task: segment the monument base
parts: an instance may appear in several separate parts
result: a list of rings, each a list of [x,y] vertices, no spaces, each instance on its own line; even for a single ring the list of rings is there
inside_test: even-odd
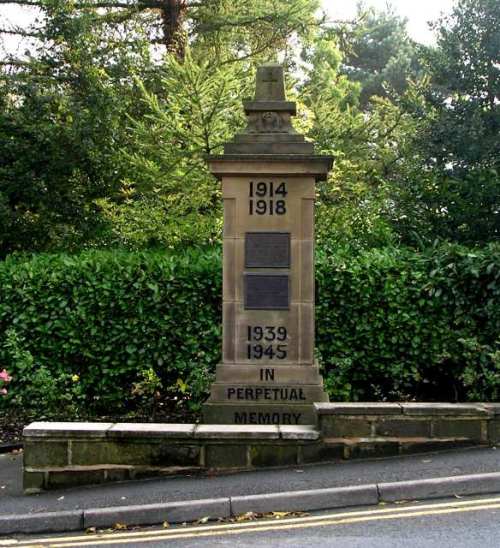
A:
[[[236,404],[225,402],[207,402],[203,407],[203,422],[207,424],[262,425],[315,425],[317,422],[317,417],[315,412],[313,403],[305,404],[263,404],[259,403],[251,404]]]
[[[317,364],[291,365],[283,365],[272,367],[257,367],[253,365],[231,364],[218,364],[216,372],[216,381],[212,384],[210,397],[203,407],[203,422],[214,424],[292,425],[315,425],[317,421],[313,403],[329,402],[329,398],[323,387],[323,381]]]

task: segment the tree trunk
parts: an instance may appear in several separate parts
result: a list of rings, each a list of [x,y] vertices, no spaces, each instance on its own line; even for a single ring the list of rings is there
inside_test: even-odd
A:
[[[161,9],[163,25],[164,43],[168,50],[176,53],[178,57],[182,59],[184,57],[185,49],[185,38],[183,26],[183,22],[185,14],[187,8],[185,0],[163,0]]]

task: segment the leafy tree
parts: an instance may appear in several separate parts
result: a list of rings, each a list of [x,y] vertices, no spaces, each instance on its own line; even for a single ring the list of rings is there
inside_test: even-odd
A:
[[[235,132],[241,112],[241,95],[246,95],[254,64],[274,57],[278,51],[286,55],[291,36],[306,35],[314,28],[317,0],[272,1],[268,0],[242,1],[178,2],[67,2],[60,0],[28,1],[28,5],[41,6],[44,17],[30,30],[13,29],[37,38],[29,58],[5,58],[1,90],[4,121],[2,131],[8,134],[0,166],[0,214],[5,220],[0,251],[4,254],[16,249],[33,250],[66,248],[105,243],[149,243],[184,240],[203,233],[206,219],[208,235],[213,235],[220,217],[216,183],[205,170],[201,157]],[[178,9],[176,40],[164,25],[158,30],[158,16],[163,23]],[[222,130],[231,122],[232,132]],[[158,142],[164,143],[161,150],[155,149]],[[169,223],[164,221],[165,214],[171,215]],[[148,233],[138,238],[139,229]],[[110,221],[115,228],[109,234]],[[186,238],[178,236],[186,229]]]
[[[398,105],[386,98],[372,97],[369,110],[364,110],[360,104],[361,84],[350,80],[342,71],[343,55],[338,45],[338,39],[335,33],[328,31],[321,34],[311,48],[304,55],[310,69],[301,90],[301,99],[305,105],[309,125],[304,127],[321,152],[333,155],[334,165],[327,182],[318,186],[317,231],[319,242],[324,246],[346,245],[360,247],[385,245],[394,241],[394,236],[386,210],[390,201],[390,182],[397,172],[402,158],[406,155],[415,126],[415,120]]]
[[[498,64],[498,53],[500,49],[500,4],[494,0],[460,0],[450,15],[441,19],[435,26],[438,38],[437,47],[427,52],[425,60],[430,77],[422,91],[424,99],[408,107],[420,121],[412,156],[408,155],[398,181],[399,190],[396,197],[394,210],[397,228],[406,242],[427,245],[437,238],[452,240],[474,245],[496,240],[500,237],[500,139],[500,68]]]
[[[123,29],[134,27],[144,29],[151,44],[162,45],[182,59],[187,44],[198,38],[227,50],[229,45],[235,58],[250,57],[264,52],[271,53],[278,47],[286,48],[289,37],[296,33],[302,35],[316,25],[315,12],[319,6],[318,0],[143,0],[77,0],[70,3],[65,0],[0,0],[0,4],[15,4],[37,8],[50,17],[53,9],[67,7],[73,11],[76,19],[82,14],[91,14],[97,22]],[[43,37],[43,32],[36,28],[31,29],[7,28],[0,29],[0,33],[18,33],[26,36]],[[127,32],[120,37],[127,45],[132,43],[133,35]]]
[[[499,166],[500,150],[500,69],[499,62],[500,40],[500,4],[495,0],[459,0],[452,13],[435,24],[438,48],[429,51],[426,60],[428,70],[432,78],[432,84],[429,88],[427,98],[434,111],[428,130],[423,137],[431,162],[435,162],[439,168],[459,171],[477,167],[495,168]]]
[[[208,61],[195,60],[189,48],[182,62],[171,54],[166,58],[161,70],[161,95],[149,92],[142,86],[145,114],[140,118],[130,120],[131,139],[128,147],[121,152],[120,161],[128,173],[123,180],[120,199],[106,199],[98,202],[113,225],[114,242],[132,248],[154,247],[158,245],[171,247],[209,243],[220,237],[222,202],[219,183],[209,174],[204,155],[222,153],[222,147],[245,122],[241,106],[241,96],[250,95],[253,79],[240,64],[215,65]]]
[[[361,83],[360,103],[366,109],[372,96],[391,97],[402,94],[407,88],[409,79],[415,79],[419,72],[418,50],[417,45],[409,38],[406,27],[407,20],[397,15],[389,5],[385,11],[379,11],[372,7],[367,8],[360,1],[355,22],[350,25],[337,25],[334,30],[342,45],[343,57],[340,68],[341,73],[347,75],[350,80]]]
[[[50,10],[43,26],[43,39],[30,58],[15,70],[4,71],[0,84],[0,132],[7,137],[0,142],[0,192],[5,221],[0,243],[0,255],[15,250],[34,250],[75,247],[99,234],[103,224],[94,199],[113,193],[118,186],[120,168],[116,154],[126,140],[126,114],[136,110],[138,92],[129,75],[135,71],[148,74],[151,54],[138,33],[134,44],[126,48],[119,47],[110,37],[103,45],[102,36],[109,30],[97,25],[92,13],[84,13],[76,17],[74,8],[66,4]]]

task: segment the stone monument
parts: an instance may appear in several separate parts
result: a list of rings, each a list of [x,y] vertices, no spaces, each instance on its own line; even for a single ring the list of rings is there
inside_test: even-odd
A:
[[[315,155],[313,145],[293,129],[290,118],[296,114],[296,104],[285,100],[283,66],[271,64],[258,67],[255,100],[243,102],[248,121],[247,128],[224,147],[224,155],[208,157],[209,169],[221,181],[224,204],[223,265],[223,358],[216,371],[216,381],[212,384],[210,397],[203,409],[204,422],[223,424],[315,424],[313,403],[328,401],[314,356],[314,216],[315,182],[325,179],[332,162],[332,157]]]

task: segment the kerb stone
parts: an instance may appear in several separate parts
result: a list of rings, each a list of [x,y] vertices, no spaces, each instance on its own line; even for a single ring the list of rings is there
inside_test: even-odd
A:
[[[319,489],[307,491],[297,491],[269,494],[231,497],[231,505],[233,514],[237,515],[249,512],[263,513],[277,511],[307,511],[352,506],[378,504],[378,498],[377,485],[370,485],[341,488]]]
[[[84,528],[95,527],[110,527],[116,523],[148,525],[152,525],[164,522],[175,523],[188,522],[207,517],[213,519],[230,517],[230,504],[228,498],[219,498],[168,503],[91,509],[85,510],[83,514]]]

